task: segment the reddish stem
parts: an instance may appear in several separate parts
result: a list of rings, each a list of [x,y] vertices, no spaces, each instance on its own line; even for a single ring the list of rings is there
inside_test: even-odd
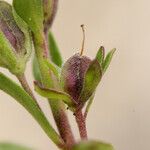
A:
[[[75,116],[76,117],[76,121],[78,125],[79,130],[81,139],[85,140],[85,139],[89,138],[87,136],[86,123],[85,118],[83,114],[81,109],[80,109],[76,111]]]
[[[55,112],[53,112],[54,114],[54,118],[60,134],[66,145],[67,149],[69,149],[74,145],[75,141],[74,137],[72,133],[72,131],[69,123],[68,118],[66,114],[64,109],[62,107],[59,111],[59,113],[57,112],[58,113],[56,116]]]

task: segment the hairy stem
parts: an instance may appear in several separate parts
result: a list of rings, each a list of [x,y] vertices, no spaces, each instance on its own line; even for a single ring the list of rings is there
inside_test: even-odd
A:
[[[35,47],[36,55],[40,70],[42,79],[43,85],[48,88],[56,88],[55,85],[55,79],[53,79],[53,77],[52,73],[47,66],[47,65],[44,64],[44,59],[47,59],[48,57],[48,31],[51,26],[52,26],[57,10],[58,4],[58,0],[51,0],[51,16],[49,20],[44,24],[44,33],[40,34],[43,36],[37,39],[38,35],[34,35],[33,38]],[[55,121],[59,132],[66,145],[66,148],[70,148],[75,142],[73,134],[69,123],[68,118],[65,112],[65,108],[64,104],[61,100],[59,101],[49,100],[49,102],[52,112]],[[47,2],[47,0],[44,1]]]
[[[76,111],[75,115],[76,121],[78,126],[81,139],[86,140],[87,139],[87,135],[86,124],[85,118],[83,114],[81,109],[80,109]]]
[[[70,146],[74,144],[74,138],[69,124],[67,116],[65,112],[65,109],[64,104],[61,100],[59,101],[49,100],[49,105],[50,103],[51,108],[54,118],[55,121],[60,134],[62,138],[66,144],[66,145]],[[41,74],[42,80],[43,85],[47,88],[55,88],[54,84],[55,80],[52,73],[45,62],[45,59],[47,59],[47,56],[45,54],[45,50],[47,49],[46,45],[47,45],[44,39],[44,35],[42,34],[43,36],[37,39],[38,35],[36,35],[33,37],[35,48],[36,55],[37,59]]]
[[[32,91],[26,79],[25,74],[21,74],[23,75],[18,75],[17,77],[20,83],[24,89],[33,99],[33,101],[34,99],[36,103],[39,108],[41,109]]]

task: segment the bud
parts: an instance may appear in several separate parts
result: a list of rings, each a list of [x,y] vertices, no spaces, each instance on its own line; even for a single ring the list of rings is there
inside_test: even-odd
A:
[[[69,59],[64,65],[62,69],[61,76],[61,84],[64,91],[68,93],[76,103],[77,105],[77,107],[83,107],[87,100],[89,100],[93,93],[94,93],[97,86],[102,76],[102,71],[100,63],[97,60],[97,59],[92,60],[86,56],[83,56],[84,46],[85,38],[85,34],[84,25],[81,25],[81,26],[83,33],[83,37],[82,46],[80,54],[76,54]]]
[[[31,41],[29,31],[27,26],[22,20],[15,12],[11,6],[11,5],[3,1],[0,1],[0,66],[7,68],[12,73],[16,75],[22,74],[24,72],[26,63],[30,55],[31,51]]]
[[[51,26],[56,14],[58,2],[58,0],[43,0],[43,5],[44,19],[44,31],[47,32],[50,27]]]
[[[76,54],[70,58],[64,65],[62,69],[61,78],[62,88],[63,86],[64,91],[71,95],[72,98],[77,102],[79,102],[79,97],[83,87],[83,83],[85,74],[88,68],[91,61],[88,57],[84,56],[80,56],[80,54]]]

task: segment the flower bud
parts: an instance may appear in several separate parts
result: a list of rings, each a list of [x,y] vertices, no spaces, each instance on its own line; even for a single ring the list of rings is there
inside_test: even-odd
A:
[[[29,31],[27,26],[22,20],[15,12],[11,6],[11,5],[3,1],[0,1],[0,66],[4,67],[10,70],[13,74],[18,75],[23,73],[25,68],[26,63],[30,55],[31,51],[31,41]]]
[[[61,81],[64,91],[71,95],[72,98],[77,102],[79,102],[79,97],[83,87],[83,83],[85,74],[88,68],[91,61],[88,57],[84,56],[80,56],[80,54],[76,54],[67,60],[67,61],[64,65],[62,69],[61,80]]]
[[[44,18],[44,31],[47,32],[51,25],[55,17],[57,9],[58,1],[59,0],[43,0],[43,4]]]

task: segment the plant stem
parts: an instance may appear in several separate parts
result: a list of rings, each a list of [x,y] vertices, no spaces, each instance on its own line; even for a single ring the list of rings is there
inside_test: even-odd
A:
[[[75,114],[76,121],[79,129],[81,139],[84,140],[88,139],[87,138],[87,136],[86,123],[85,118],[83,114],[81,109],[78,109]]]
[[[70,146],[74,144],[74,138],[69,124],[67,116],[65,112],[65,109],[64,104],[61,100],[59,101],[49,100],[49,105],[50,103],[51,108],[54,118],[55,121],[60,134],[62,138],[66,144],[66,145]],[[46,53],[45,52],[47,48],[47,45],[45,41],[44,35],[42,33],[40,36],[42,35],[42,37],[39,37],[39,34],[38,35],[34,35],[33,38],[35,47],[35,51],[36,55],[40,70],[41,74],[42,80],[43,85],[47,88],[55,88],[54,85],[55,79],[53,79],[53,75],[52,73],[45,62],[45,59],[47,59]]]
[[[24,89],[33,99],[33,101],[34,99],[36,103],[39,108],[41,109],[34,95],[33,94],[33,93],[26,79],[25,74],[21,74],[23,75],[18,75],[17,77],[20,83]]]

